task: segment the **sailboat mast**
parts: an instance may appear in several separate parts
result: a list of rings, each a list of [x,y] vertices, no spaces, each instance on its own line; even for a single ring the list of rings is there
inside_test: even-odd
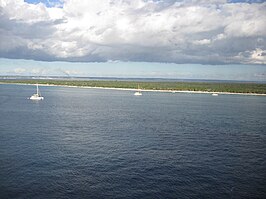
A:
[[[39,96],[39,91],[38,84],[37,85],[37,93]]]

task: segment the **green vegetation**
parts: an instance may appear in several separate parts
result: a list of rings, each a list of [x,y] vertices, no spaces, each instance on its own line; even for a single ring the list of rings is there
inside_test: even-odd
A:
[[[139,84],[141,89],[145,90],[165,90],[194,91],[220,92],[243,93],[247,93],[266,94],[266,84],[254,83],[230,83],[196,82],[152,82],[130,81],[110,81],[100,80],[102,81],[94,80],[83,81],[79,80],[45,80],[41,79],[31,80],[13,80],[8,79],[4,80],[0,80],[0,82],[5,83],[14,83],[33,84],[37,84],[35,83],[42,84],[56,85],[77,86],[96,87],[117,88],[124,88],[137,89]]]

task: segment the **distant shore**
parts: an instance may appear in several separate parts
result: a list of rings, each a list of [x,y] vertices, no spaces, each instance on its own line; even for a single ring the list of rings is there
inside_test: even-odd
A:
[[[155,92],[174,93],[180,93],[199,94],[215,94],[213,93],[220,95],[239,95],[258,96],[266,96],[266,93],[250,93],[232,92],[212,91],[202,91],[182,90],[176,90],[170,89],[172,90],[160,89],[141,89],[142,92]],[[138,90],[139,89],[131,88],[122,88],[116,87],[90,86],[71,85],[57,84],[51,84],[45,83],[47,84],[39,83],[38,84],[39,86],[43,86],[60,87],[76,88],[95,89],[115,90],[127,91],[131,91],[133,92]],[[36,83],[32,83],[12,82],[6,82],[0,81],[0,84],[7,84],[26,85],[36,85]]]

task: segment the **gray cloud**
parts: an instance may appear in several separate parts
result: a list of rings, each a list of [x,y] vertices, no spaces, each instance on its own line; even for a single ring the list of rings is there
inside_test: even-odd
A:
[[[65,0],[63,6],[49,8],[42,4],[35,5],[26,3],[22,0],[0,0],[0,57],[11,58],[19,58],[52,61],[67,61],[102,62],[110,60],[157,62],[216,64],[240,63],[245,64],[266,64],[266,21],[266,3],[255,4],[247,3],[233,3],[222,0],[209,1],[203,0],[199,1],[189,0],[178,1],[168,0],[153,1],[141,0],[102,0],[94,1],[72,0]]]

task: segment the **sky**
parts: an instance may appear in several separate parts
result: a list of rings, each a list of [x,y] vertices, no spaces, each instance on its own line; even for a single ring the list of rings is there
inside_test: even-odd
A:
[[[0,75],[54,75],[67,74],[73,76],[110,76],[133,77],[156,77],[175,78],[257,80],[266,81],[266,1],[261,0],[128,0],[27,0],[0,0]]]

